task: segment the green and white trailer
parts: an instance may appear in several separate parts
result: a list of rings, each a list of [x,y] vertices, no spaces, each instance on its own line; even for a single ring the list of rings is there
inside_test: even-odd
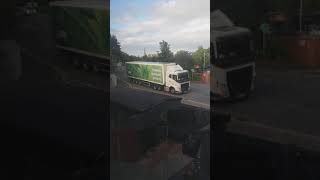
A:
[[[108,67],[110,56],[109,39],[110,33],[109,16],[110,18],[109,3],[105,0],[68,0],[66,1],[56,1],[50,2],[52,17],[54,25],[56,42],[56,46],[58,49],[71,55],[70,58],[74,64],[81,65],[86,69],[91,67],[95,70]]]
[[[126,62],[127,72],[127,76],[130,81],[137,84],[144,85],[151,87],[156,90],[161,90],[168,91],[172,93],[183,93],[188,91],[190,87],[190,82],[188,78],[188,71],[183,69],[181,66],[175,63],[161,62],[151,62],[135,61],[130,62]]]

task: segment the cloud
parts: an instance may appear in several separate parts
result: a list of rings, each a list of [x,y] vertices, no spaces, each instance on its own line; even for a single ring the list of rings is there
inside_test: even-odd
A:
[[[154,53],[159,50],[159,42],[163,40],[167,41],[170,44],[173,51],[182,50],[194,51],[199,46],[209,47],[210,42],[210,0],[161,0],[143,8],[145,9],[144,14],[136,15],[136,13],[131,14],[127,12],[120,17],[117,18],[117,21],[112,21],[116,24],[111,24],[111,33],[116,35],[122,46],[122,50],[130,54],[137,55],[142,55],[145,47],[148,53]],[[112,28],[114,27],[122,27],[120,28]],[[140,6],[139,9],[143,9]]]

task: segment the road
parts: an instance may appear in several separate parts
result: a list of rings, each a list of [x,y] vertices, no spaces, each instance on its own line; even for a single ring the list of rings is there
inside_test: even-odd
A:
[[[271,127],[280,128],[291,130],[312,135],[320,136],[320,125],[318,109],[320,106],[320,71],[307,71],[301,68],[297,68],[262,66],[257,63],[257,72],[256,91],[246,100],[240,102],[232,103],[221,101],[216,101],[213,107],[216,110],[231,113],[233,117],[247,121],[251,121],[261,123]],[[64,81],[68,83],[72,83],[76,85],[85,86],[102,90],[107,91],[108,87],[107,78],[106,74],[98,74],[91,72],[86,72],[80,69],[77,69],[70,65],[64,64],[62,72]],[[173,95],[182,98],[183,103],[200,107],[209,108],[209,85],[197,83],[191,83],[191,92],[181,95]],[[157,91],[144,87],[135,85],[131,88],[140,89],[146,91],[150,91],[171,96],[171,94],[165,92]]]
[[[72,65],[62,58],[61,57],[59,63],[58,61],[58,66],[61,70],[61,77],[64,82],[72,84],[81,86],[85,86],[105,91],[107,92],[108,88],[108,81],[106,73],[87,72],[81,69],[77,69]],[[121,74],[117,73],[119,79],[117,83],[121,86],[125,86],[131,88],[155,93],[165,95],[178,97],[182,97],[182,103],[198,107],[209,109],[210,107],[210,88],[209,84],[197,83],[191,83],[191,88],[189,92],[185,94],[179,95],[173,95],[167,92],[160,91],[156,91],[150,88],[142,86],[131,84],[127,82],[125,76],[121,76]]]
[[[156,91],[148,87],[141,86],[135,84],[127,83],[126,73],[123,71],[118,71],[116,73],[121,82],[126,82],[129,86],[131,88],[138,89],[159,94],[171,96],[180,97],[182,98],[182,103],[190,105],[207,109],[210,109],[210,85],[208,84],[197,82],[191,82],[190,89],[189,93],[173,95],[167,92],[161,91]]]
[[[272,127],[286,129],[311,135],[320,136],[320,123],[319,119],[320,95],[320,72],[307,70],[299,68],[273,67],[259,67],[259,64],[257,67],[257,72],[256,91],[246,100],[240,102],[232,103],[225,102],[223,101],[217,102],[212,106],[216,110],[231,113],[233,117],[247,121],[251,121],[261,123]]]
[[[210,109],[210,88],[208,84],[196,83],[191,83],[190,91],[187,93],[183,94],[179,94],[173,95],[168,92],[160,91],[156,91],[150,88],[138,85],[132,84],[130,84],[132,89],[139,89],[145,91],[171,96],[180,97],[182,98],[182,103],[198,107],[207,108],[205,109]]]

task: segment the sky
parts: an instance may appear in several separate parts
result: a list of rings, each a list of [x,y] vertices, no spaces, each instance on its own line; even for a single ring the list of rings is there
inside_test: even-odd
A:
[[[159,42],[164,40],[170,44],[170,47],[173,52],[180,50],[195,51],[200,45],[207,49],[210,45],[210,0],[111,0],[111,34],[116,36],[121,45],[122,51],[123,51],[131,55],[142,56],[145,48],[147,54],[155,54],[159,49]]]

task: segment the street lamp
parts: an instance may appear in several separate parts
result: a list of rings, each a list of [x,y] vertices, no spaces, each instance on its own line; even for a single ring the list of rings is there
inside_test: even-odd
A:
[[[205,58],[206,52],[203,53],[204,57],[203,60],[204,58],[203,67],[203,72],[205,68],[206,63],[205,60]]]
[[[300,34],[302,31],[302,22],[303,8],[303,0],[300,0],[300,12],[299,19],[299,23],[300,29],[299,27],[300,30]]]

